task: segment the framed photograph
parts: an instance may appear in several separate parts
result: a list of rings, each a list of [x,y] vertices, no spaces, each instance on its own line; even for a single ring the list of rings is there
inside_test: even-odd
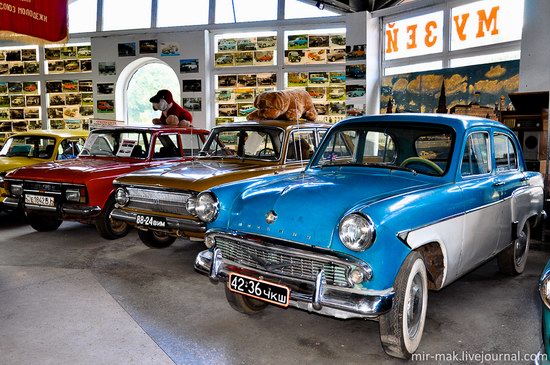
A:
[[[346,46],[346,51],[348,61],[349,60],[365,60],[366,58],[366,46],[367,45],[364,44],[360,45]]]
[[[38,95],[28,95],[25,97],[26,101],[26,105],[29,106],[40,106],[41,104],[40,96]]]
[[[77,51],[75,46],[69,46],[61,48],[61,58],[64,59],[76,58],[77,56]]]
[[[59,48],[45,48],[45,59],[48,60],[59,60],[61,57],[61,49]]]
[[[79,129],[81,128],[83,123],[82,122],[81,120],[77,119],[72,120],[68,119],[69,120],[65,120],[65,125],[66,129]]]
[[[34,94],[38,93],[38,82],[23,82],[23,92],[25,93]]]
[[[309,44],[308,35],[306,34],[302,34],[300,35],[289,35],[288,38],[288,49],[290,50],[301,49],[305,49],[309,48]]]
[[[10,119],[15,120],[20,119],[18,120],[24,119],[24,109],[22,108],[15,109],[11,108],[10,111]]]
[[[57,120],[50,120],[50,128],[54,130],[59,129],[66,129],[65,125],[65,121],[61,119]]]
[[[158,53],[158,45],[157,40],[140,40],[139,43],[139,50],[140,54],[147,54]]]
[[[66,99],[65,94],[51,94],[49,97],[49,106],[64,106],[66,102]]]
[[[64,61],[58,60],[60,61],[49,61],[47,62],[48,68],[48,73],[64,73],[65,71],[65,66]]]
[[[12,122],[10,121],[2,121],[4,122],[0,122],[0,131],[1,133],[12,132]],[[11,111],[10,112],[11,114]]]
[[[327,63],[327,50],[325,49],[320,49],[316,50],[307,50],[306,53],[306,64],[323,64]]]
[[[346,59],[346,52],[344,48],[333,48],[331,49],[327,49],[327,54],[326,58],[328,63],[344,63]]]
[[[8,92],[11,93],[22,93],[23,88],[23,84],[20,82],[8,82]]]
[[[77,49],[77,58],[91,58],[92,54],[91,50],[91,46],[78,46]]]
[[[306,64],[305,51],[301,50],[286,50],[285,53],[285,64]]]
[[[135,42],[131,42],[129,43],[119,43],[118,46],[118,56],[121,57],[127,57],[136,56],[136,44]]]
[[[82,116],[92,116],[93,114],[93,106],[80,106],[79,113]]]
[[[65,60],[64,62],[64,66],[65,72],[69,72],[67,73],[74,72],[80,72],[80,66],[79,61],[75,59],[76,60]]]
[[[24,61],[37,61],[36,53],[36,49],[23,49],[21,52],[21,60]]]
[[[228,117],[236,117],[237,115],[237,104],[233,103],[229,104],[219,104],[218,107],[218,116],[223,117],[221,116]]]
[[[253,104],[249,103],[238,103],[237,106],[238,111],[237,113],[239,117],[245,117],[256,109]]]
[[[92,70],[92,63],[90,59],[84,59],[86,60],[81,60],[79,61],[80,65],[80,68],[81,72],[91,72]]]
[[[112,94],[114,91],[114,83],[98,83],[97,86],[97,90],[98,94]]]
[[[182,101],[182,106],[186,109],[191,112],[197,111],[201,111],[202,109],[202,105],[201,98],[183,98]]]
[[[221,90],[215,92],[215,97],[216,101],[221,102],[229,102],[233,100],[233,92],[232,94],[231,90]]]
[[[237,76],[235,75],[219,75],[218,78],[218,88],[235,87],[237,84]]]
[[[82,92],[92,92],[93,90],[93,85],[92,80],[80,80],[79,83],[79,91]]]
[[[99,74],[102,75],[116,75],[116,63],[114,62],[99,62],[98,64]]]
[[[24,74],[24,66],[23,62],[14,62],[9,64],[9,74],[12,75],[20,75]]]
[[[253,38],[244,38],[242,39],[237,39],[237,51],[255,51],[256,49],[256,40]]]
[[[327,115],[329,110],[329,104],[327,103],[313,103],[314,107],[319,115],[324,116],[322,115]]]
[[[28,131],[28,121],[24,120],[20,120],[22,121],[17,121],[13,122],[12,126],[13,132],[24,132]],[[33,119],[37,119],[38,117],[37,118],[33,118]]]
[[[10,97],[6,95],[0,95],[0,108],[3,108],[10,107]]]
[[[8,92],[8,83],[6,82],[0,82],[0,94],[4,94]]]
[[[199,71],[199,60],[197,59],[181,59],[180,62],[180,73],[198,73]]]
[[[79,116],[79,107],[77,106],[75,107],[65,107],[64,110],[63,114],[63,118],[67,119],[70,118],[74,118]]]
[[[329,35],[327,34],[325,35],[309,35],[309,47],[312,48],[320,48],[318,47],[328,48],[329,46]]]
[[[114,100],[96,100],[96,105],[98,113],[114,113]]]
[[[256,80],[258,86],[276,86],[277,78],[275,73],[260,73],[262,74],[257,74]]]
[[[239,103],[248,103],[253,101],[255,96],[254,93],[254,89],[252,88],[243,88],[239,89],[235,89],[235,96],[236,94],[235,100]]]
[[[161,48],[160,46],[161,52],[161,56],[179,56],[180,54],[180,50],[179,43],[175,42],[161,42]]]
[[[314,102],[321,101],[325,100],[326,90],[326,88],[322,87],[306,87],[306,90],[312,98]]]
[[[288,85],[289,87],[302,86],[307,86],[308,84],[309,77],[307,72],[289,72],[288,75]]]
[[[40,73],[39,68],[39,63],[34,61],[30,62],[24,62],[24,73],[27,74],[38,74]]]
[[[257,65],[272,65],[273,63],[273,51],[256,51],[258,52],[254,52],[254,64]]]
[[[346,77],[345,72],[330,72],[329,75],[330,81],[329,79],[330,84],[345,85],[346,79]]]
[[[234,66],[235,62],[233,54],[223,53],[216,53],[214,58],[215,60],[215,66],[218,67],[223,67]]]
[[[329,46],[332,47],[345,47],[346,45],[346,36],[343,34],[332,34],[334,35],[330,35],[330,41]]]
[[[22,60],[21,55],[21,50],[7,50],[5,54],[5,60],[8,61],[20,61]]]
[[[235,120],[233,118],[221,117],[217,117],[216,119],[215,117],[215,122],[216,126],[226,124],[231,123]]]
[[[7,109],[3,108],[5,109],[0,109],[0,120],[8,120],[9,118],[9,109]]]
[[[32,130],[42,130],[42,122],[39,120],[31,120],[29,121],[28,122],[28,126],[27,126],[29,131]]]
[[[328,74],[327,72],[310,72],[309,75],[309,85],[324,85],[328,84],[329,79]]]
[[[4,50],[0,50],[0,61],[5,61],[6,53],[6,51]]]
[[[346,76],[347,78],[356,79],[365,79],[366,71],[366,65],[364,64],[358,64],[356,65],[346,65]]]
[[[46,81],[46,92],[49,93],[61,93],[62,91],[62,85],[61,81]]]
[[[363,85],[346,85],[346,90],[347,98],[349,98],[364,97],[366,94],[366,87]]]
[[[200,92],[201,90],[201,80],[199,79],[194,79],[192,80],[183,80],[182,83],[182,91],[185,92]]]
[[[49,119],[54,119],[63,118],[63,108],[55,107],[57,108],[53,108],[49,107],[51,108],[47,108],[47,114]]]
[[[25,119],[39,119],[40,117],[39,108],[34,107],[30,108],[29,107],[24,109],[24,115]]]
[[[63,80],[62,83],[62,88],[63,92],[78,92],[79,90],[79,84],[78,80]]]
[[[346,104],[346,115],[349,116],[361,116],[365,115],[366,105],[364,104]]]
[[[276,47],[277,36],[267,36],[265,37],[257,37],[257,48],[260,50],[274,50]]]
[[[238,87],[256,87],[257,85],[257,78],[256,74],[247,74],[243,75],[238,75],[237,84]]]
[[[334,115],[345,115],[346,113],[346,109],[345,102],[330,102],[329,105],[329,114]]]
[[[82,105],[88,105],[93,106],[93,93],[82,93],[81,96],[82,101]]]
[[[68,93],[70,94],[66,94],[65,98],[66,100],[66,105],[80,105],[82,101],[82,98],[80,93]]]
[[[331,87],[327,88],[327,100],[332,101],[342,101],[346,99],[346,92],[344,87]]]
[[[25,97],[22,95],[14,95],[10,96],[10,106],[13,107],[24,107],[25,105]]]
[[[7,75],[9,72],[9,68],[8,63],[0,63],[0,75]]]
[[[267,92],[276,91],[276,88],[274,87],[257,87],[255,91],[256,96],[264,92]]]
[[[237,49],[237,43],[236,39],[222,39],[218,40],[218,52],[227,52],[236,51]]]

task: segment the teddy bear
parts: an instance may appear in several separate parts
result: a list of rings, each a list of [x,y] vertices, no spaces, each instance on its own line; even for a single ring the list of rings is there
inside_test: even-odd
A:
[[[308,120],[313,121],[317,118],[317,112],[313,104],[311,96],[305,90],[299,89],[289,89],[281,91],[270,91],[261,93],[255,98],[254,105],[257,109],[247,116],[247,120],[262,119],[283,119],[293,121],[303,117]]]
[[[173,100],[172,94],[169,90],[163,89],[158,91],[156,95],[150,98],[154,110],[161,110],[162,112],[159,118],[154,118],[152,122],[156,125],[178,126],[185,127],[191,126],[192,120],[192,115]]]

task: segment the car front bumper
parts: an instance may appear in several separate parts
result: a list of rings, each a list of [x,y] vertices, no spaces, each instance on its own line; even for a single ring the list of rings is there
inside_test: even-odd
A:
[[[324,273],[320,271],[315,282],[309,283],[288,277],[284,277],[255,269],[247,268],[233,264],[224,262],[220,250],[216,248],[212,251],[208,250],[202,251],[197,255],[194,266],[197,271],[208,276],[215,283],[228,281],[229,273],[234,272],[249,275],[254,277],[288,286],[291,291],[290,301],[289,305],[306,311],[343,319],[354,318],[367,318],[374,319],[390,310],[393,302],[394,292],[392,288],[384,291],[360,290],[328,285],[323,281]]]
[[[141,226],[136,223],[138,214],[137,213],[116,208],[112,211],[111,216],[112,219],[128,223],[133,226],[146,230],[153,230],[175,236],[180,236],[185,235],[180,232],[206,233],[206,226],[203,222],[187,219],[168,217],[164,217],[166,220],[166,224],[165,228]]]
[[[21,199],[12,197],[6,197],[3,202],[3,205],[9,209],[15,210],[21,205],[25,211],[40,212],[54,214],[63,219],[70,220],[72,219],[77,220],[83,220],[95,218],[101,213],[101,207],[78,204],[63,203],[54,207],[44,206],[25,204],[21,203]]]

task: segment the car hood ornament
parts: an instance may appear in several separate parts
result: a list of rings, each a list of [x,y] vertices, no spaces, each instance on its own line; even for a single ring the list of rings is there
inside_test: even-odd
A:
[[[266,222],[269,224],[271,224],[277,220],[277,215],[274,210],[270,210],[266,215]]]

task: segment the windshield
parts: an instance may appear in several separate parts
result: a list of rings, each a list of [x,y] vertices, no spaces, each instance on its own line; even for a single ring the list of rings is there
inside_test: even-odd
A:
[[[425,125],[421,123],[411,124],[398,123],[370,124],[345,125],[331,133],[324,142],[311,166],[321,168],[335,166],[364,166],[393,169],[400,169],[428,175],[440,176],[444,174],[450,164],[451,152],[455,137],[454,132],[451,128],[444,126]]]
[[[52,158],[55,148],[55,139],[50,137],[32,136],[16,136],[8,139],[0,152],[0,156],[13,157],[24,157],[46,159]]]
[[[147,131],[110,130],[109,130],[99,130],[91,133],[86,142],[79,156],[95,156],[118,157],[122,157],[139,158],[143,159],[148,158],[151,138],[151,133]]]
[[[250,126],[237,128],[220,128],[213,130],[200,155],[211,156],[232,157],[243,158],[267,160],[272,161],[279,160],[281,152],[281,148],[284,137],[284,131],[278,128],[256,127],[251,127]]]

